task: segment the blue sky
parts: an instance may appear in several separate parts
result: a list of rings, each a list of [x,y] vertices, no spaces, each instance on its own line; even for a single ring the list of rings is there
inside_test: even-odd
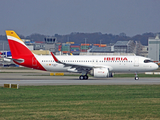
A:
[[[96,32],[118,34],[123,32],[127,34],[127,36],[133,36],[137,34],[141,34],[147,32],[154,32],[152,33],[160,32],[160,0],[0,0],[0,16],[1,14],[0,23],[0,34],[4,35],[6,30],[10,29],[14,30],[19,34],[25,35],[25,36],[29,35],[33,33],[38,33],[46,35],[51,35],[58,34],[62,35],[69,34],[72,32],[76,32],[91,33]]]

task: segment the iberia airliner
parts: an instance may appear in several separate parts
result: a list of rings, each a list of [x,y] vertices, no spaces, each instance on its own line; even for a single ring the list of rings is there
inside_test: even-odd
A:
[[[28,48],[20,38],[15,32],[11,30],[7,30],[6,33],[8,40],[12,56],[12,59],[16,64],[35,69],[47,71],[62,72],[75,72],[83,74],[79,76],[79,80],[88,79],[88,75],[86,74],[90,74],[95,77],[110,77],[112,76],[112,72],[135,72],[135,80],[139,80],[137,73],[138,72],[143,72],[156,70],[158,67],[158,65],[151,61],[151,59],[139,56],[88,56],[55,56],[51,51],[51,55],[45,56],[47,55],[41,56],[43,55],[37,55],[31,52]]]

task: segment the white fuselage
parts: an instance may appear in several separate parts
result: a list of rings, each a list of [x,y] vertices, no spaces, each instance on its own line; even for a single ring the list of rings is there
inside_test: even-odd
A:
[[[109,71],[114,72],[142,72],[156,70],[158,67],[158,65],[152,62],[148,62],[146,63],[143,61],[150,58],[148,58],[137,56],[56,56],[60,62],[68,63],[77,65],[88,65],[96,67],[104,67],[109,68]],[[47,55],[49,56],[36,56],[37,59],[42,66],[48,71],[65,72],[70,71],[70,69],[73,69],[69,66],[65,66],[62,64],[56,63],[53,58],[54,57]],[[72,72],[74,72],[73,70]]]

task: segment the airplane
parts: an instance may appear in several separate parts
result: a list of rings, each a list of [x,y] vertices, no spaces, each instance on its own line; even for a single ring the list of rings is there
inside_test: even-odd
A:
[[[51,55],[37,55],[31,52],[28,48],[16,33],[12,30],[6,30],[6,33],[11,52],[12,56],[13,57],[9,59],[11,59],[17,64],[23,66],[31,68],[45,71],[60,72],[71,72],[82,73],[79,77],[80,80],[87,80],[88,78],[88,74],[92,75],[92,76],[100,78],[111,77],[113,72],[135,72],[135,80],[138,80],[139,78],[137,73],[140,72],[144,72],[156,70],[159,66],[155,63],[149,58],[138,56],[106,56],[108,55],[100,56],[76,56],[78,55],[70,56],[55,56],[51,51]]]

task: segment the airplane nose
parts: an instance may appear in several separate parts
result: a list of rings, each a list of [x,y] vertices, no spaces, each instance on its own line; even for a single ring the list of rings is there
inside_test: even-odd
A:
[[[154,66],[155,70],[159,68],[159,67],[156,63]]]

